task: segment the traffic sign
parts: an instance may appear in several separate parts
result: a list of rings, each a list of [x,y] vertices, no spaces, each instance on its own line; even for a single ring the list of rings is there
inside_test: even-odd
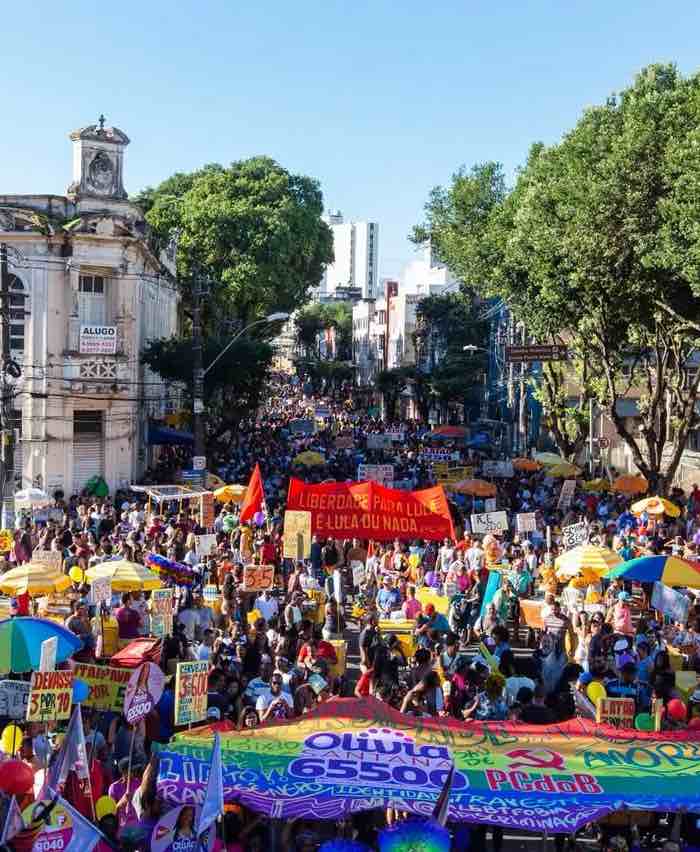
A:
[[[194,456],[192,459],[192,469],[196,471],[202,471],[206,469],[206,456]]]
[[[507,362],[530,362],[553,361],[568,360],[568,349],[565,345],[555,344],[550,345],[505,346],[505,358]]]

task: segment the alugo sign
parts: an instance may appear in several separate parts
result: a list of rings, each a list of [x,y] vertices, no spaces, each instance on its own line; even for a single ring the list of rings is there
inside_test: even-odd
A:
[[[566,346],[555,344],[553,345],[536,345],[514,346],[506,346],[505,358],[507,362],[534,362],[568,360],[568,350]]]
[[[83,354],[115,354],[117,346],[117,327],[107,326],[82,325],[80,328],[79,351]]]

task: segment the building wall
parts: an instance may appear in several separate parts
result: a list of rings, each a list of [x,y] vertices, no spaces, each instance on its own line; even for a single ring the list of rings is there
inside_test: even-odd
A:
[[[341,214],[337,213],[327,217],[333,235],[334,261],[326,270],[319,289],[319,296],[328,298],[333,296],[337,288],[356,287],[360,289],[362,298],[371,298],[376,294],[378,267],[378,251],[379,227],[377,223],[369,222],[343,222]]]

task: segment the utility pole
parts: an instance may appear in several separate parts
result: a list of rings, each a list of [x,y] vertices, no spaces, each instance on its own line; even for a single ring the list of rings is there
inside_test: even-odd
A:
[[[2,442],[2,450],[1,454],[2,468],[0,479],[2,506],[2,529],[14,529],[14,425],[12,419],[12,389],[7,380],[7,372],[11,359],[10,320],[10,279],[8,269],[8,252],[6,243],[0,243],[0,324],[2,339],[2,364],[0,414]]]
[[[203,480],[206,478],[206,463],[203,416],[204,408],[203,400],[204,386],[203,346],[201,318],[201,299],[204,292],[204,282],[198,277],[194,278],[192,291],[193,297],[192,318],[193,358],[193,416],[194,448],[193,469],[202,471]]]

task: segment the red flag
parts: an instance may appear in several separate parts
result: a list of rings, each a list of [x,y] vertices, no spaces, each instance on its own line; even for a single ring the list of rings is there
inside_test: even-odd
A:
[[[243,523],[248,521],[258,512],[262,510],[262,504],[264,496],[263,485],[259,465],[257,462],[254,470],[248,485],[244,500],[241,507],[240,516],[240,522]]]

